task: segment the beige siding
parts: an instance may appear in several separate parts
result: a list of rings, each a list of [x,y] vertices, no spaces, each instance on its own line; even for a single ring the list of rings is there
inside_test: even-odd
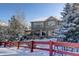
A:
[[[41,29],[41,32],[46,32],[46,35],[54,35],[52,34],[55,28],[59,25],[59,22],[56,18],[50,17],[47,19],[45,20],[47,21],[41,21],[33,22],[31,23],[32,27],[32,30],[39,30],[40,31]]]

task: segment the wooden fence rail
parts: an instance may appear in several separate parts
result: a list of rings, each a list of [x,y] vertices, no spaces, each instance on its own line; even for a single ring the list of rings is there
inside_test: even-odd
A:
[[[66,56],[66,54],[69,55],[75,56],[79,56],[79,55],[78,51],[77,53],[71,52],[73,51],[69,52],[71,51],[67,51],[60,49],[62,50],[56,50],[55,47],[62,46],[64,49],[64,47],[75,48],[79,48],[79,43],[73,43],[65,42],[61,42],[47,41],[31,41],[27,42],[0,42],[0,44],[4,45],[4,47],[10,46],[8,47],[16,46],[18,50],[20,47],[29,48],[30,48],[30,51],[33,52],[34,52],[34,49],[36,49],[48,51],[50,56],[51,56],[55,53],[65,54]],[[44,45],[48,45],[48,48],[44,48],[38,47],[36,47],[40,45],[38,44]],[[24,44],[24,45],[23,46],[23,44]]]

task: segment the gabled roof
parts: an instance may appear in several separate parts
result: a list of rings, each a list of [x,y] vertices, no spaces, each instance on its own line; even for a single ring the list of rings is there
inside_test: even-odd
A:
[[[31,22],[43,22],[52,20],[56,20],[59,21],[56,17],[50,16],[51,17],[46,17],[38,19],[37,19]]]
[[[43,18],[34,19],[32,22],[43,22],[49,17],[41,17]]]
[[[0,25],[3,26],[8,26],[8,24],[4,22],[0,22]]]
[[[47,18],[46,21],[58,20],[56,17],[51,16]]]

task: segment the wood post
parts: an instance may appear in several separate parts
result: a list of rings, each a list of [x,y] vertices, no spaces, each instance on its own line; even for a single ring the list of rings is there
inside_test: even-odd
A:
[[[6,47],[7,43],[8,42],[4,42],[4,47]]]
[[[21,42],[17,42],[17,49],[19,49],[20,43]]]
[[[52,56],[52,47],[53,49],[52,45],[52,41],[50,39],[49,44],[49,56]]]
[[[33,52],[34,44],[33,40],[32,42],[31,40],[31,52]]]
[[[9,42],[9,47],[11,47],[12,43],[13,42]]]

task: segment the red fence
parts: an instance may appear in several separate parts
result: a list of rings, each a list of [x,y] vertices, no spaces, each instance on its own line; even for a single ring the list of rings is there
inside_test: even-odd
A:
[[[58,47],[59,46],[73,48],[79,48],[79,43],[71,43],[65,42],[61,42],[47,41],[31,41],[27,42],[0,42],[5,46],[3,47],[10,46],[8,47],[15,46],[16,46],[18,50],[20,47],[29,48],[30,48],[30,51],[33,52],[35,48],[36,49],[48,51],[50,56],[51,56],[55,53],[65,54],[75,56],[79,56],[79,54],[77,53],[66,51],[62,50],[58,50],[54,49],[57,45],[57,49]],[[36,47],[39,45],[37,44],[48,45],[48,48],[42,48]],[[23,46],[25,45],[27,45],[28,46]],[[24,45],[23,45],[23,44],[24,44]]]

